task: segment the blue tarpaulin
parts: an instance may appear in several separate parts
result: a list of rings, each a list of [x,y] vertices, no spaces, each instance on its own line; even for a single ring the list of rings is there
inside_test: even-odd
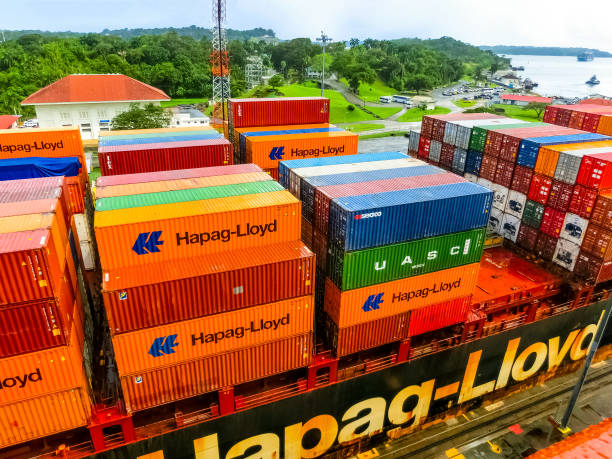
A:
[[[49,158],[39,157],[25,157],[23,158],[16,158],[0,160],[0,181],[57,176],[77,176],[81,165],[78,157]]]

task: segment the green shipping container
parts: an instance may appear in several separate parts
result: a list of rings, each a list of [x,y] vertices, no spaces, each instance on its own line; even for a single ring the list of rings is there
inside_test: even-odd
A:
[[[476,150],[480,152],[484,152],[488,130],[511,129],[528,128],[548,124],[541,122],[535,122],[533,123],[529,123],[499,124],[485,125],[472,128],[469,144],[469,149]]]
[[[96,211],[105,211],[138,207],[142,207],[183,202],[220,198],[243,195],[265,193],[285,190],[278,182],[271,180],[259,182],[251,182],[217,186],[209,187],[142,194],[103,198],[96,200]]]
[[[527,199],[524,209],[522,220],[525,224],[536,229],[540,228],[545,208],[545,206],[541,204]]]
[[[344,291],[446,269],[480,261],[482,255],[486,230],[482,228],[463,232],[450,234],[351,252],[344,252],[334,244],[331,245],[331,251],[328,255],[328,275],[339,288]]]

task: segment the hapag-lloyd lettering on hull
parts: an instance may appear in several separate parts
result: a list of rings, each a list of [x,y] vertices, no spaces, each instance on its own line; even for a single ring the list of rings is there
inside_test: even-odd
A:
[[[553,370],[564,362],[580,360],[585,357],[604,313],[599,316],[599,321],[558,336],[553,336],[545,340],[522,344],[526,339],[519,335],[507,340],[503,355],[496,363],[495,378],[483,377],[481,369],[495,350],[485,346],[477,347],[467,357],[462,375],[455,381],[439,381],[435,378],[424,378],[414,384],[400,388],[387,396],[372,396],[349,406],[342,411],[334,414],[327,414],[325,403],[317,404],[312,411],[320,413],[309,418],[279,426],[272,431],[262,432],[234,443],[223,437],[223,433],[208,430],[204,422],[198,431],[195,425],[193,433],[209,431],[206,435],[193,440],[194,457],[198,459],[219,459],[275,457],[297,459],[301,457],[312,458],[323,455],[338,443],[344,443],[382,431],[386,428],[401,428],[407,425],[417,425],[426,419],[433,404],[438,403],[451,407],[491,393],[512,383],[525,381],[539,372]],[[158,449],[165,445],[160,439],[156,453],[163,453],[159,457],[171,457],[176,451],[166,453]],[[355,379],[355,384],[363,387],[363,382],[368,376]],[[180,445],[185,452],[192,448],[188,445]],[[229,436],[233,430],[225,428],[225,434]],[[376,387],[367,392],[376,394]],[[256,453],[245,455],[249,451],[254,449]]]
[[[9,153],[24,152],[28,153],[40,151],[52,151],[59,150],[64,148],[64,144],[61,139],[59,142],[53,142],[35,141],[31,143],[23,144],[0,144],[0,152]]]

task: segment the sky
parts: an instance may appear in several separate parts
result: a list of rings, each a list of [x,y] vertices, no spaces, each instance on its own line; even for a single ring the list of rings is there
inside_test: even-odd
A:
[[[486,0],[277,0],[227,0],[227,27],[235,29],[271,28],[281,40],[299,37],[316,38],[323,29],[333,40],[347,40],[352,37],[359,38],[389,39],[406,37],[435,38],[446,35],[476,45],[578,46],[612,51],[612,28],[610,24],[612,5],[611,0],[593,0],[583,3],[572,0],[514,0],[510,2],[498,2]],[[195,25],[205,27],[211,26],[211,0],[197,0],[175,2],[164,0],[106,0],[98,2],[83,0],[0,0],[0,29],[34,29],[58,31],[99,32],[104,29],[172,27]]]

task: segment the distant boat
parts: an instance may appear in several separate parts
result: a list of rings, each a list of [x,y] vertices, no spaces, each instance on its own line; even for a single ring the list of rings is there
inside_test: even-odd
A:
[[[516,71],[523,71],[525,70],[524,66],[519,66],[515,67],[513,66],[512,65],[511,70]]]
[[[577,60],[581,62],[593,61],[594,57],[593,52],[589,51],[585,51],[577,56]]]
[[[596,75],[593,75],[587,82],[586,80],[586,84],[591,85],[595,85],[600,84],[600,82],[597,78]]]

